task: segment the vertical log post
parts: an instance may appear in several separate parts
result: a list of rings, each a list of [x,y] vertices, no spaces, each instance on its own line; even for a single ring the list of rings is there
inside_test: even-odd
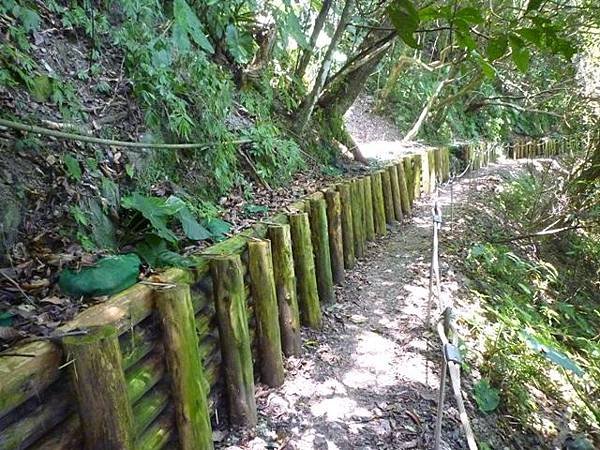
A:
[[[421,196],[422,188],[421,186],[422,182],[422,166],[421,162],[422,162],[420,155],[412,155],[413,165],[413,174],[414,180],[413,185],[414,191],[413,198],[418,198]]]
[[[280,326],[278,316],[278,305],[275,287],[274,274],[271,251],[271,245],[268,240],[259,239],[248,241],[249,270],[251,283],[251,289],[255,310],[258,336],[259,356],[261,379],[265,384],[271,387],[277,387],[284,383],[284,373],[281,344]]]
[[[341,204],[339,192],[332,190],[325,191],[325,199],[327,206],[327,215],[329,239],[331,263],[331,267],[333,282],[337,284],[342,284],[345,278],[343,245],[341,215]]]
[[[422,174],[422,184],[423,192],[429,194],[432,192],[431,189],[430,181],[429,164],[427,155],[427,151],[419,154],[418,157],[420,161],[420,165]],[[468,156],[466,161],[469,161]]]
[[[341,211],[341,219],[343,242],[343,248],[344,264],[346,269],[350,269],[354,267],[355,262],[354,243],[354,235],[352,211],[351,198],[350,184],[346,183],[342,183],[337,186],[338,192],[340,193]]]
[[[446,147],[442,149],[443,173],[443,177],[444,183],[450,179],[450,147]],[[482,156],[484,165],[487,165],[487,160],[485,148],[485,144],[483,144],[482,152]],[[413,182],[414,185],[414,179]]]
[[[377,172],[371,175],[371,184],[372,192],[373,210],[374,226],[376,234],[380,236],[386,235],[387,231],[386,224],[386,220],[381,172]]]
[[[435,165],[435,149],[430,149],[432,150],[427,150],[427,156],[429,171],[430,180],[429,182],[430,188],[430,192],[434,192],[436,188],[437,184],[437,179]]]
[[[212,431],[207,398],[207,393],[204,388],[205,378],[204,371],[198,350],[198,338],[189,285],[183,284],[169,289],[155,291],[155,302],[163,332],[163,341],[167,366],[170,375],[171,385],[171,390],[175,412],[179,444],[182,450],[208,450],[213,449]]]
[[[71,368],[71,377],[77,401],[85,450],[134,450],[134,425],[132,409],[128,397],[116,327],[106,326],[90,329],[86,336],[71,336],[63,338],[63,345],[67,359],[72,361]]]
[[[433,151],[434,155],[434,160],[435,170],[436,180],[438,183],[442,183],[443,181],[442,158],[442,150],[441,148],[437,148]]]
[[[370,241],[375,238],[374,215],[373,203],[372,190],[371,177],[367,176],[363,178],[363,183],[365,206],[365,233],[366,239]]]
[[[389,175],[391,186],[393,207],[394,215],[397,221],[403,221],[403,215],[401,205],[401,198],[400,189],[397,170],[395,166],[392,165],[387,167],[386,169]]]
[[[406,156],[401,161],[404,170],[406,183],[407,193],[409,201],[410,206],[412,206],[414,199],[414,179],[413,174],[412,161],[410,157]]]
[[[295,356],[300,354],[301,346],[299,310],[297,300],[296,281],[289,224],[283,225],[269,225],[267,234],[271,242],[273,266],[276,292],[279,310],[279,321],[282,347],[285,356]]]
[[[229,410],[230,421],[234,424],[240,426],[255,426],[257,422],[257,414],[254,393],[254,380],[253,365],[244,288],[244,280],[241,260],[239,255],[213,257],[210,261],[210,266],[213,285],[213,291],[225,377],[225,381]]]
[[[384,206],[386,222],[392,224],[395,220],[395,216],[393,202],[393,197],[390,176],[388,169],[381,172],[381,177],[383,190],[383,194]]]
[[[411,213],[411,209],[410,198],[408,193],[408,189],[405,171],[404,170],[404,166],[402,162],[401,162],[396,165],[400,189],[401,205],[403,213],[405,217],[410,217]]]
[[[331,262],[330,247],[328,228],[328,223],[325,199],[322,198],[318,199],[312,199],[309,201],[310,213],[310,226],[314,253],[318,292],[321,303],[331,303],[335,301],[335,295],[333,285],[332,266]]]
[[[305,213],[294,213],[289,215],[295,271],[297,280],[297,291],[302,323],[307,326],[313,328],[320,328],[322,320],[321,311],[319,301],[313,253],[308,215]]]
[[[351,183],[351,198],[353,222],[354,238],[354,249],[356,258],[361,258],[364,253],[364,240],[361,199],[362,195],[361,188],[357,180],[353,180]]]

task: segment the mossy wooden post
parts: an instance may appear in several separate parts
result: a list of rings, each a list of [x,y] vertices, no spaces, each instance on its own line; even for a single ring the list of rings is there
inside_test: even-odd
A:
[[[248,241],[249,271],[250,275],[252,296],[254,303],[258,336],[259,354],[259,360],[261,379],[265,384],[271,387],[277,387],[284,383],[284,373],[281,344],[280,326],[278,316],[278,305],[275,287],[274,274],[270,241],[261,239]]]
[[[396,169],[398,174],[398,179],[400,190],[401,205],[403,213],[405,217],[409,217],[411,214],[411,209],[410,198],[408,193],[408,189],[405,171],[404,168],[404,164],[401,162],[396,165]]]
[[[296,281],[289,224],[269,225],[267,235],[271,242],[274,278],[279,312],[279,322],[282,348],[285,356],[296,356],[300,354],[301,348],[300,325],[299,311],[297,302]]]
[[[403,215],[401,205],[401,198],[400,189],[397,170],[395,166],[387,166],[386,171],[388,172],[391,185],[392,200],[393,206],[394,215],[397,221],[403,221]]]
[[[211,257],[210,265],[213,287],[213,294],[218,325],[225,379],[230,421],[235,425],[242,426],[255,426],[257,422],[257,413],[254,392],[254,380],[253,365],[245,295],[243,270],[241,260],[239,255]]]
[[[429,168],[429,164],[427,156],[427,152],[423,152],[425,153],[420,153],[417,157],[420,162],[422,185],[423,192],[429,194],[431,193],[430,179]],[[468,163],[468,158],[467,161]]]
[[[343,248],[344,264],[346,269],[350,269],[354,267],[355,262],[354,241],[354,233],[351,198],[352,200],[350,185],[349,183],[342,183],[337,186],[338,192],[340,193],[341,209],[341,219],[343,242]]]
[[[335,295],[333,285],[332,266],[331,261],[326,202],[324,198],[309,200],[310,216],[310,224],[313,248],[314,252],[318,292],[321,303],[331,303],[335,301]]]
[[[450,178],[450,149],[451,148],[447,147],[442,149],[443,172],[443,177],[444,181],[448,181]],[[484,165],[487,165],[487,158],[485,148],[485,144],[484,142],[482,152]],[[414,180],[413,185],[414,187]],[[413,176],[414,178],[414,173]]]
[[[429,171],[429,178],[430,192],[434,192],[436,188],[437,184],[437,179],[435,165],[435,149],[427,150],[427,156]]]
[[[420,155],[412,155],[413,165],[413,179],[414,177],[413,186],[413,198],[419,198],[421,195],[422,187],[422,163],[421,165],[422,160]]]
[[[357,180],[353,180],[351,183],[351,199],[354,235],[354,249],[356,258],[360,258],[363,256],[365,247],[363,224],[362,204],[361,199],[362,195],[361,188]]]
[[[117,330],[113,325],[88,329],[88,334],[83,336],[71,336],[63,338],[63,345],[68,361],[72,361],[71,367],[71,378],[77,402],[85,450],[134,450],[134,423],[132,410],[128,397]]]
[[[382,182],[381,172],[376,172],[371,175],[371,183],[372,193],[373,209],[374,227],[377,235],[382,236],[387,234],[385,209],[384,202]]]
[[[374,214],[371,177],[367,176],[362,179],[363,184],[365,212],[365,235],[366,239],[370,241],[375,238]]]
[[[294,213],[289,215],[293,252],[295,272],[296,273],[298,301],[301,314],[302,323],[307,326],[313,328],[320,328],[322,321],[315,270],[314,259],[308,215],[305,213]]]
[[[163,332],[163,344],[165,351],[165,358],[170,376],[171,390],[175,412],[179,444],[182,450],[207,449],[213,449],[212,431],[207,398],[207,393],[204,388],[205,380],[204,371],[198,350],[198,338],[189,285],[181,284],[173,288],[156,291],[155,296],[155,302],[158,312]]]
[[[405,156],[401,161],[402,166],[403,165],[406,183],[407,193],[410,205],[412,206],[414,199],[414,177],[412,164],[412,160],[409,156]]]
[[[391,183],[389,171],[386,169],[381,172],[381,176],[383,192],[384,207],[385,213],[386,223],[391,224],[395,221],[395,217],[393,201],[393,196]]]
[[[324,195],[327,207],[327,215],[330,253],[331,263],[332,279],[335,284],[342,284],[345,278],[343,244],[341,217],[341,208],[340,193],[333,190],[327,190]]]
[[[436,148],[434,151],[434,163],[435,167],[436,181],[441,184],[444,180],[443,180],[442,155],[442,148]]]

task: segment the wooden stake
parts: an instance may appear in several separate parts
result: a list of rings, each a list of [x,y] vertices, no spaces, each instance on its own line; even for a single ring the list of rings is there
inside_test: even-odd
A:
[[[428,151],[419,154],[418,157],[420,161],[420,165],[422,174],[422,188],[424,193],[430,194],[432,191],[430,183],[429,163],[428,158]]]
[[[276,292],[279,309],[279,321],[283,351],[286,356],[294,356],[299,355],[301,350],[300,323],[296,289],[296,281],[289,225],[268,225],[268,236],[271,241],[273,266]]]
[[[165,357],[172,387],[171,391],[175,412],[180,446],[182,450],[208,450],[213,449],[212,431],[206,391],[203,386],[206,384],[204,371],[198,350],[198,338],[189,285],[181,284],[173,288],[156,291],[155,301],[163,331],[163,343],[165,351]]]
[[[341,221],[343,241],[343,248],[344,264],[346,269],[350,269],[354,267],[355,262],[354,243],[354,235],[352,211],[350,185],[347,183],[337,184],[337,189],[340,194],[341,208]]]
[[[321,311],[319,301],[312,245],[310,235],[310,229],[308,217],[307,213],[295,213],[289,215],[295,270],[297,281],[297,285],[298,301],[301,313],[301,319],[303,324],[312,328],[320,328],[322,323]]]
[[[243,271],[240,256],[236,254],[229,256],[218,256],[210,258],[210,264],[213,286],[213,295],[218,323],[221,351],[225,375],[225,383],[229,408],[230,421],[235,425],[242,426],[255,426],[257,422],[257,414],[254,393],[254,377],[244,284]]]
[[[311,234],[314,253],[318,292],[321,303],[331,303],[335,301],[335,295],[333,285],[332,266],[331,262],[327,215],[326,208],[326,202],[324,198],[309,200]]]
[[[413,198],[418,198],[421,196],[422,188],[422,162],[421,155],[412,155],[413,165],[413,175],[414,179],[413,186],[414,189],[413,194]]]
[[[71,379],[76,396],[84,441],[84,449],[89,450],[134,450],[134,425],[132,409],[128,397],[116,327],[107,326],[88,329],[88,334],[83,336],[70,336],[63,338],[63,345],[67,359],[72,361],[71,368]]]
[[[427,150],[427,155],[429,170],[430,181],[429,182],[430,188],[430,192],[434,192],[436,188],[437,184],[437,176],[435,162],[435,149]]]
[[[401,162],[404,168],[406,184],[408,197],[411,208],[414,200],[414,177],[412,165],[412,159],[407,156],[403,158]]]
[[[401,198],[400,189],[397,170],[395,166],[388,166],[386,170],[389,174],[390,182],[391,182],[392,200],[393,205],[394,215],[397,221],[403,221],[403,215],[401,207]]]
[[[387,231],[386,224],[386,219],[384,201],[381,172],[377,172],[371,175],[371,179],[374,225],[376,234],[380,236],[386,235]]]
[[[327,206],[327,213],[329,240],[330,248],[331,266],[333,282],[337,284],[343,284],[345,278],[343,244],[341,218],[341,208],[340,193],[333,190],[329,190],[325,192],[325,198]]]
[[[382,186],[383,190],[384,207],[386,220],[387,223],[392,224],[395,220],[395,216],[393,202],[393,197],[390,176],[388,170],[383,170],[381,173]]]
[[[361,258],[364,253],[365,243],[363,227],[363,223],[362,204],[361,200],[362,194],[362,190],[357,180],[353,180],[351,183],[351,199],[354,236],[354,249],[356,258]]]
[[[404,170],[404,166],[402,161],[395,166],[398,172],[398,179],[400,188],[401,204],[402,210],[405,217],[410,217],[411,213],[411,205],[408,190],[406,175]]]
[[[270,387],[277,387],[284,383],[284,371],[282,355],[280,328],[278,316],[278,305],[275,287],[274,274],[270,242],[266,240],[250,240],[248,244],[249,258],[249,268],[252,296],[254,300],[258,337],[261,380]]]
[[[368,241],[372,241],[375,237],[374,214],[372,192],[371,177],[367,176],[362,179],[364,200],[365,224],[365,236]]]

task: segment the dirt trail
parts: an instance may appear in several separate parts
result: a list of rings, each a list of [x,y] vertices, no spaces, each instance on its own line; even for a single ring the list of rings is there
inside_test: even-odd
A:
[[[306,330],[304,335],[305,349],[302,358],[288,360],[286,382],[279,390],[258,390],[260,422],[255,437],[230,435],[222,444],[221,449],[234,444],[244,448],[263,449],[272,442],[273,448],[298,449],[321,449],[430,448],[433,434],[440,362],[438,338],[425,329],[424,323],[427,307],[429,266],[431,247],[431,198],[424,197],[416,201],[412,218],[400,226],[391,227],[387,236],[369,244],[364,258],[347,275],[346,285],[337,289],[337,303],[325,308],[324,328],[319,332]],[[478,189],[478,177],[512,169],[515,163],[506,162],[483,170],[454,184],[452,201],[456,204],[466,202]],[[443,434],[448,449],[466,448],[456,409],[449,398]],[[460,274],[455,273],[442,258],[443,293],[460,298]],[[450,189],[447,185],[438,194],[447,222],[450,218]],[[443,232],[448,240],[449,226],[446,222]],[[469,403],[470,416],[476,415]]]

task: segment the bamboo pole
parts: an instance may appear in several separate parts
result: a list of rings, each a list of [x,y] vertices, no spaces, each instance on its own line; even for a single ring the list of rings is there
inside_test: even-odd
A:
[[[344,264],[346,269],[350,269],[354,267],[355,262],[354,241],[354,235],[352,211],[350,184],[347,183],[337,184],[337,189],[340,194],[341,208],[341,221],[343,241],[343,248]]]
[[[374,214],[371,177],[367,176],[363,178],[363,184],[365,207],[365,236],[368,241],[372,241],[375,237]]]
[[[123,450],[134,448],[134,425],[132,409],[128,398],[119,345],[117,329],[111,326],[89,328],[87,336],[68,336],[63,339],[63,345],[67,359],[71,361],[71,379],[76,396],[84,441],[84,449],[88,450],[107,449]]]
[[[401,222],[403,219],[403,215],[401,205],[401,198],[399,182],[398,178],[398,174],[395,166],[388,166],[386,169],[389,174],[389,177],[391,185],[392,200],[393,206],[394,215],[396,220]]]
[[[329,240],[330,248],[331,266],[333,282],[337,284],[343,284],[345,278],[343,245],[341,215],[341,208],[340,193],[333,190],[329,190],[325,192],[325,198],[327,206],[327,213]]]
[[[218,324],[228,403],[230,420],[234,425],[245,426],[255,426],[257,422],[257,414],[254,393],[254,377],[251,348],[242,265],[240,255],[210,257],[210,267],[213,285],[213,294]]]
[[[376,234],[380,236],[386,235],[387,231],[383,192],[381,172],[376,172],[371,175],[371,179],[374,225]]]
[[[363,256],[365,247],[364,244],[363,220],[361,200],[361,188],[356,179],[351,182],[351,199],[354,235],[354,249],[356,258],[360,258]]]
[[[207,399],[208,392],[203,388],[206,384],[204,371],[198,350],[199,346],[193,307],[191,302],[190,287],[186,284],[180,284],[173,288],[157,291],[155,300],[163,331],[163,343],[165,350],[165,357],[170,377],[173,400],[180,446],[182,450],[204,449],[209,450],[213,448],[212,431]]]
[[[393,197],[390,176],[388,170],[382,170],[381,173],[382,186],[383,190],[383,196],[386,222],[391,225],[395,220],[395,216],[393,202]]]
[[[289,215],[295,270],[297,281],[297,285],[298,301],[301,313],[301,319],[303,324],[312,328],[320,328],[322,323],[321,311],[319,301],[312,245],[310,237],[310,229],[308,217],[307,213],[294,213]]]
[[[318,292],[321,303],[331,303],[335,301],[335,295],[333,285],[333,280],[327,217],[326,206],[326,202],[324,198],[319,198],[309,200],[311,234],[314,253]]]
[[[404,169],[404,164],[401,162],[396,165],[397,170],[400,189],[401,205],[403,213],[405,217],[410,217],[411,213],[411,206],[407,183],[406,176]]]
[[[249,261],[249,268],[252,294],[256,316],[259,346],[261,380],[270,387],[277,387],[284,383],[284,371],[282,355],[280,328],[278,316],[278,309],[271,249],[271,243],[267,240],[256,240],[248,241]]]
[[[268,230],[268,236],[271,241],[274,276],[279,310],[279,322],[283,352],[287,356],[298,356],[301,350],[300,323],[299,313],[296,290],[296,281],[289,224],[284,225],[269,225]]]

